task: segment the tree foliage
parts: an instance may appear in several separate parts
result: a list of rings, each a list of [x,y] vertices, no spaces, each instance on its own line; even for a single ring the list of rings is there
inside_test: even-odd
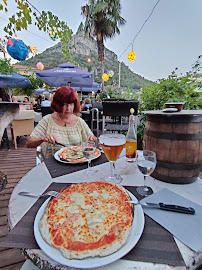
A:
[[[146,115],[142,113],[142,111],[153,110],[160,110],[164,108],[166,102],[185,102],[183,109],[202,109],[202,82],[198,80],[199,74],[196,72],[200,70],[200,64],[197,60],[192,71],[188,72],[183,76],[177,76],[175,71],[170,74],[167,79],[163,78],[158,80],[157,84],[151,84],[143,88],[139,97],[140,125],[139,123],[137,131],[138,142],[140,146],[142,143],[143,137],[146,118]]]
[[[17,7],[17,12],[9,18],[9,24],[3,29],[7,34],[7,38],[11,37],[16,34],[16,31],[20,31],[23,29],[27,30],[28,26],[34,23],[37,28],[42,31],[47,32],[53,30],[57,31],[58,36],[63,43],[63,52],[65,56],[69,55],[68,45],[73,33],[71,29],[67,25],[64,21],[60,21],[58,17],[49,11],[43,11],[41,12],[32,5],[29,1],[25,0],[13,0]],[[0,0],[0,10],[5,11],[3,12],[8,12],[7,0]]]
[[[88,0],[88,4],[82,7],[82,12],[86,19],[85,21],[84,28],[85,34],[89,34],[89,38],[95,37],[97,42],[98,50],[98,58],[101,65],[101,76],[104,72],[103,62],[104,60],[104,41],[105,39],[114,37],[116,33],[118,34],[120,33],[119,26],[124,25],[126,21],[120,16],[121,11],[121,7],[120,0]]]
[[[184,109],[202,109],[202,98],[201,94],[202,82],[197,80],[198,74],[195,72],[187,72],[186,75],[178,77],[174,71],[172,74],[168,76],[168,78],[159,79],[157,84],[149,85],[143,88],[140,97],[140,111],[147,110],[159,110],[163,109],[166,102],[185,102]]]
[[[128,88],[123,88],[119,89],[118,85],[115,83],[111,84],[113,85],[109,85],[105,87],[105,90],[97,95],[96,99],[100,99],[102,100],[104,98],[137,98],[138,96],[136,92]]]
[[[37,89],[42,87],[44,83],[43,82],[43,81],[37,78],[36,78],[35,74],[27,75],[26,74],[22,76],[24,76],[27,77],[30,81],[33,87],[34,88],[16,88],[14,91],[15,94],[17,95],[21,95],[32,96],[34,91]]]
[[[14,70],[14,69],[10,62],[12,60],[8,59],[0,59],[0,73],[3,74],[9,74],[15,71]]]

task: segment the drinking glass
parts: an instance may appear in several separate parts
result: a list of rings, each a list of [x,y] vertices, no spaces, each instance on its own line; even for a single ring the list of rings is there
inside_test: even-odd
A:
[[[117,174],[115,174],[115,163],[119,156],[125,145],[126,141],[125,135],[121,134],[117,134],[113,133],[115,134],[104,134],[100,135],[99,140],[100,144],[105,155],[110,163],[111,173],[112,174],[105,179],[106,181],[110,181],[116,183],[120,183],[122,180],[121,176]]]
[[[82,145],[82,151],[84,156],[88,161],[88,168],[86,172],[88,174],[92,174],[93,171],[91,167],[91,161],[95,154],[96,148],[95,142],[83,142]]]
[[[140,171],[144,176],[144,186],[137,187],[136,191],[141,195],[143,196],[147,196],[151,194],[152,194],[152,189],[149,187],[145,185],[146,177],[147,176],[149,176],[154,170],[156,166],[156,153],[153,152],[148,150],[144,150],[142,151],[137,151],[137,155],[136,158],[137,162],[137,166]]]

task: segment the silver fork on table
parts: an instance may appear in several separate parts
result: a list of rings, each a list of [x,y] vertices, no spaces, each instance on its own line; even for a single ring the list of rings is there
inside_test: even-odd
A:
[[[41,195],[34,194],[30,192],[19,192],[18,195],[25,196],[34,197],[39,198],[44,196],[48,196],[60,198],[62,197],[62,194],[56,191],[49,191]]]

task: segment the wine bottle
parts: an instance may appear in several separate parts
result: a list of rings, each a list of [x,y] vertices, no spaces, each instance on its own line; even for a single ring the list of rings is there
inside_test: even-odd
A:
[[[128,162],[134,162],[136,160],[137,142],[137,138],[135,130],[135,121],[134,110],[135,109],[131,108],[130,111],[131,114],[129,118],[129,126],[128,131],[126,137],[126,158]]]

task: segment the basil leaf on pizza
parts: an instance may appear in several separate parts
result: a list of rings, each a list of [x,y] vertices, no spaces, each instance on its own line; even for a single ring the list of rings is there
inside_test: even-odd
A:
[[[124,202],[131,199],[124,187],[112,183],[99,181],[101,182],[90,182],[74,184],[62,191],[62,198],[53,198],[47,205],[43,215],[40,220],[39,225],[39,229],[42,236],[45,241],[52,246],[62,251],[63,256],[69,259],[80,259],[97,256],[106,256],[115,252],[125,243],[130,233],[133,220],[133,205]]]

